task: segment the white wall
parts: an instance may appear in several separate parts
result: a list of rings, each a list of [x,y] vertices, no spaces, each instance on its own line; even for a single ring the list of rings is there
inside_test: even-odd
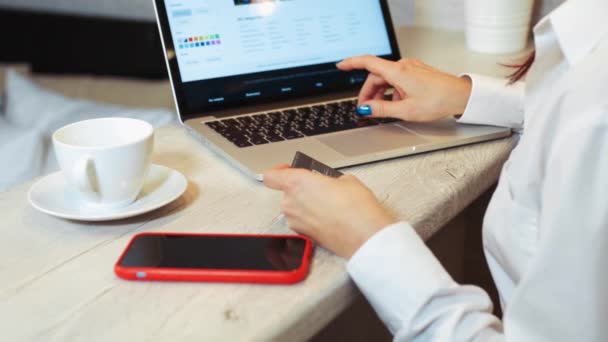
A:
[[[0,0],[0,7],[26,8],[31,9],[64,13],[71,13],[145,20],[154,20],[152,0]],[[454,30],[462,30],[464,24],[463,17],[464,10],[463,6],[464,0],[389,0],[396,25],[413,25]],[[538,11],[539,15],[543,15],[565,0],[537,0]]]
[[[410,25],[439,28],[451,30],[463,30],[464,24],[464,0],[389,0],[393,14],[393,16],[400,25]],[[566,0],[536,0],[534,21],[536,21]],[[410,14],[404,16],[404,12],[409,12]]]

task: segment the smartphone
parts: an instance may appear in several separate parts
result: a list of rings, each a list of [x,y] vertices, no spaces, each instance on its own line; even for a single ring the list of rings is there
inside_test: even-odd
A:
[[[274,284],[287,284],[299,282],[305,278],[308,272],[313,243],[306,237],[289,235],[241,235],[207,234],[157,233],[142,233],[133,237],[115,265],[115,273],[121,278],[129,280],[186,281],[267,283]]]

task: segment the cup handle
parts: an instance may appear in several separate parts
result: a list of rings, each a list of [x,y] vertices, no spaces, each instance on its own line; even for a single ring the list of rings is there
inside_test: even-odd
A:
[[[72,174],[75,184],[79,191],[86,193],[97,193],[97,187],[94,181],[95,177],[95,173],[93,160],[90,157],[86,156],[79,160],[75,163],[72,169]]]

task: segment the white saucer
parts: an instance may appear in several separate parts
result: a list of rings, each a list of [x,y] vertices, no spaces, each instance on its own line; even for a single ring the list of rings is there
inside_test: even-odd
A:
[[[122,219],[142,214],[161,207],[173,201],[183,194],[187,187],[187,180],[180,172],[163,166],[152,164],[141,192],[135,201],[129,205],[118,209],[100,209],[83,206],[77,199],[77,194],[67,189],[64,178],[61,172],[51,174],[37,181],[30,189],[28,196],[30,204],[38,210],[50,215],[67,219],[86,221],[101,221]]]

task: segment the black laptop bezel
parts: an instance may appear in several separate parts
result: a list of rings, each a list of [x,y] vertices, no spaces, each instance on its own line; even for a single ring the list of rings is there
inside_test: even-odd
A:
[[[265,107],[271,107],[273,103],[277,104],[288,101],[291,102],[312,97],[330,98],[334,95],[349,93],[356,94],[360,84],[356,84],[338,89],[326,89],[322,92],[290,96],[289,100],[284,97],[254,99],[244,100],[234,104],[224,103],[218,104],[214,106],[210,105],[206,108],[187,108],[182,80],[176,55],[165,4],[165,0],[154,0],[157,17],[157,21],[166,59],[178,112],[182,123],[189,119],[215,115],[220,112],[230,111],[245,106],[254,108]],[[399,60],[401,57],[391,16],[389,6],[387,0],[376,0],[380,2],[384,20],[389,39],[392,54],[388,55],[378,56],[390,60]],[[285,69],[284,70],[291,72],[302,72],[323,66],[329,67],[333,63],[324,63],[314,65]],[[265,74],[276,72],[276,70],[257,73],[261,78]],[[198,82],[205,82],[205,80],[195,81]]]

